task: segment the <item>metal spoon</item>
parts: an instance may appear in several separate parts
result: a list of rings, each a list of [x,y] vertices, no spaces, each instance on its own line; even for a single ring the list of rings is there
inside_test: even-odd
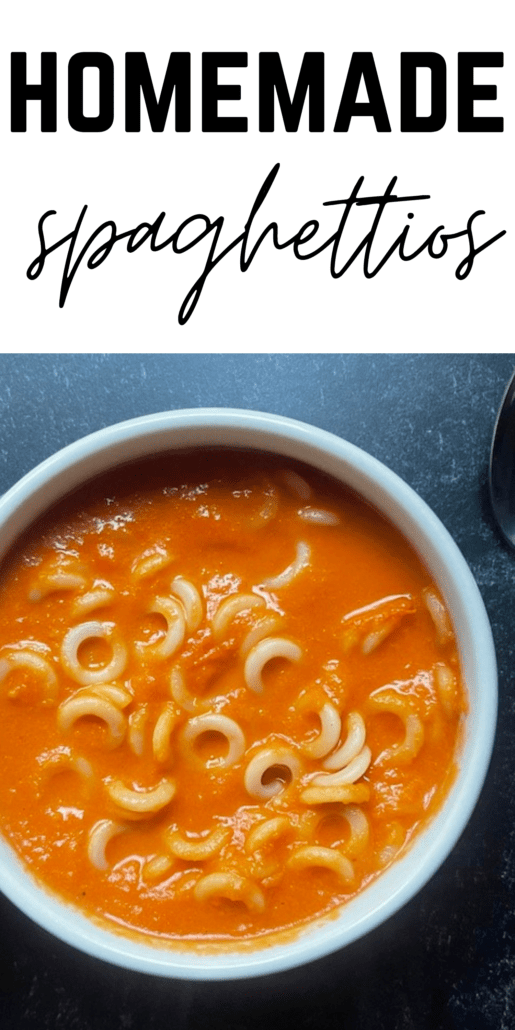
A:
[[[515,372],[506,389],[498,414],[494,429],[490,456],[489,475],[489,489],[492,508],[494,516],[503,538],[511,547],[515,548]]]

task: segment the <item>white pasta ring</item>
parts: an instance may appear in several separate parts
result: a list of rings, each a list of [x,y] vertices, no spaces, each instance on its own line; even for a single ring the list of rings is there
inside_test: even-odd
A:
[[[341,721],[339,713],[333,704],[327,700],[317,712],[321,726],[320,732],[315,739],[302,745],[303,752],[309,757],[313,759],[320,759],[327,755],[337,744],[340,736],[341,728]]]
[[[114,588],[108,583],[105,582],[78,596],[74,600],[71,607],[71,614],[73,618],[81,618],[100,608],[104,608],[111,604],[116,596]]]
[[[356,805],[349,804],[343,806],[342,815],[347,820],[350,830],[350,837],[344,847],[344,851],[354,857],[361,853],[367,845],[370,833],[370,827],[368,818],[360,807]]]
[[[311,554],[311,549],[309,545],[303,541],[299,541],[296,546],[296,554],[292,563],[287,566],[284,570],[275,576],[269,577],[261,583],[268,590],[276,590],[290,584],[296,577],[299,573],[309,566]]]
[[[41,681],[42,693],[42,704],[49,706],[56,703],[58,690],[58,680],[55,672],[47,659],[31,651],[25,650],[13,651],[0,659],[0,684],[6,679],[11,672],[19,668],[26,669]]]
[[[290,749],[279,746],[271,746],[260,750],[254,755],[247,766],[244,776],[244,784],[247,791],[251,796],[261,800],[268,800],[281,792],[300,776],[301,764],[299,759]],[[279,774],[286,772],[286,778]],[[265,780],[268,774],[269,779]]]
[[[458,702],[457,683],[455,674],[447,663],[440,662],[435,665],[433,671],[433,675],[439,698],[447,718],[451,718],[457,711]]]
[[[167,854],[161,853],[153,856],[144,863],[141,874],[144,881],[152,883],[163,879],[173,869],[174,863],[173,857]]]
[[[211,703],[210,699],[202,699],[192,696],[186,685],[183,671],[177,667],[173,667],[170,674],[169,687],[171,696],[179,707],[190,713],[210,707]]]
[[[392,690],[380,690],[369,697],[368,705],[371,711],[375,713],[390,712],[398,717],[404,725],[405,734],[404,740],[391,746],[380,754],[377,759],[378,764],[409,764],[416,756],[424,743],[425,735],[424,726],[420,717],[412,709],[409,699]]]
[[[263,893],[257,885],[249,878],[240,876],[232,871],[210,873],[198,880],[193,890],[193,895],[197,901],[204,901],[218,897],[225,897],[232,901],[242,901],[250,911],[258,913],[263,911],[265,906],[265,899]]]
[[[370,765],[371,759],[371,752],[369,747],[365,745],[360,752],[344,767],[334,772],[326,772],[315,775],[311,781],[314,786],[336,786],[354,783],[364,775]]]
[[[302,656],[302,650],[299,645],[286,638],[278,637],[268,637],[260,641],[249,653],[245,661],[244,670],[244,677],[247,687],[255,693],[259,694],[263,692],[263,684],[262,675],[264,667],[268,662],[276,658],[284,658],[297,663]]]
[[[223,825],[217,825],[208,834],[194,839],[190,838],[184,838],[179,831],[173,829],[166,834],[166,843],[169,850],[177,858],[187,861],[205,861],[219,854],[221,850],[231,836],[231,829]]]
[[[259,851],[275,842],[290,831],[292,827],[290,821],[287,816],[276,816],[254,825],[249,831],[245,840],[245,850],[250,854]]]
[[[137,818],[150,816],[156,813],[168,805],[175,795],[176,791],[176,784],[174,780],[165,776],[157,785],[151,788],[138,790],[128,787],[120,780],[115,779],[106,784],[106,790],[109,797],[122,812],[126,818]]]
[[[158,763],[166,763],[171,758],[171,742],[170,738],[177,719],[177,710],[174,702],[165,702],[155,724],[152,739],[152,746],[154,757]]]
[[[186,618],[182,603],[174,597],[156,597],[151,605],[146,611],[150,614],[154,613],[162,615],[167,625],[165,636],[157,643],[150,643],[136,642],[136,648],[141,653],[148,653],[159,658],[167,658],[173,655],[183,643],[186,631]]]
[[[337,850],[316,845],[303,845],[292,852],[287,862],[288,867],[293,870],[301,871],[308,868],[325,868],[330,870],[345,882],[354,879],[354,869],[351,861]]]
[[[127,826],[109,819],[104,819],[97,822],[90,830],[88,834],[87,854],[90,862],[98,871],[107,871],[109,868],[109,863],[106,856],[106,848],[111,839],[126,830]]]
[[[33,604],[42,601],[50,594],[62,591],[71,591],[83,589],[86,585],[86,579],[82,574],[67,570],[67,567],[62,567],[43,575],[39,576],[36,582],[30,591],[28,597]]]
[[[171,584],[171,591],[181,602],[185,613],[186,627],[188,633],[194,633],[198,628],[202,620],[203,614],[203,606],[201,597],[199,592],[195,585],[190,581],[181,576],[176,576]]]
[[[131,568],[131,572],[134,579],[139,580],[149,577],[161,571],[171,563],[173,559],[166,548],[157,547],[137,557],[133,563]]]
[[[411,713],[406,716],[405,721],[405,736],[402,742],[394,745],[379,756],[378,763],[383,764],[408,764],[412,762],[417,755],[423,745],[425,737],[424,725],[418,715]]]
[[[311,488],[308,482],[294,470],[286,468],[277,473],[277,477],[287,488],[292,494],[304,500],[308,500],[311,495]]]
[[[335,751],[326,757],[323,764],[324,769],[331,771],[339,770],[350,763],[361,751],[365,743],[366,737],[366,728],[363,718],[360,713],[353,711],[349,713],[347,720],[347,737],[343,744]]]
[[[198,765],[207,765],[195,753],[195,742],[202,734],[211,732],[219,733],[228,740],[228,750],[225,756],[207,761],[209,765],[215,764],[224,767],[229,767],[236,763],[244,753],[246,744],[242,729],[236,721],[219,713],[206,713],[195,716],[187,721],[182,731],[181,738],[182,753]]]
[[[115,628],[112,623],[92,620],[70,628],[65,635],[61,647],[61,663],[66,673],[77,682],[85,686],[102,683],[107,683],[117,679],[123,674],[127,661],[127,650],[125,646],[120,640],[114,639]],[[100,669],[89,669],[80,662],[78,655],[79,648],[87,639],[104,639],[112,646],[112,659]]]
[[[368,784],[364,783],[347,783],[342,784],[323,786],[315,786],[311,784],[302,790],[300,797],[302,803],[310,806],[331,803],[356,804],[361,804],[370,800],[370,788]]]
[[[41,795],[43,789],[54,776],[64,771],[72,771],[81,779],[83,788],[90,788],[94,779],[94,772],[90,762],[81,755],[77,754],[71,749],[60,746],[39,756],[38,761],[39,771],[37,796]]]
[[[119,708],[106,698],[94,694],[78,691],[59,706],[57,713],[57,721],[61,730],[67,732],[77,720],[84,717],[95,717],[106,723],[109,733],[108,746],[114,748],[121,744],[124,738],[127,725],[126,718]]]
[[[321,526],[334,526],[340,524],[340,519],[335,513],[322,509],[318,509],[311,507],[305,507],[298,510],[298,517],[306,522]]]
[[[142,757],[145,747],[145,727],[149,716],[148,705],[144,703],[137,706],[130,714],[128,718],[128,730],[127,739],[128,745],[132,752],[138,757]]]
[[[269,479],[264,477],[259,477],[259,480],[247,480],[242,482],[237,485],[237,490],[242,493],[252,492],[255,497],[258,490],[262,495],[262,499],[256,498],[259,505],[258,510],[245,518],[244,523],[245,528],[251,530],[256,530],[260,529],[269,523],[276,515],[278,508],[278,502],[277,489]]]
[[[278,631],[280,627],[280,620],[278,616],[274,614],[267,614],[256,622],[248,632],[241,643],[239,650],[239,656],[245,660],[253,648],[263,639]]]
[[[452,639],[452,626],[447,611],[434,590],[426,587],[422,592],[423,599],[429,613],[433,622],[436,633],[437,644],[442,645]]]
[[[316,840],[317,830],[328,820],[333,820],[337,818],[347,823],[350,833],[348,839],[343,843],[338,843],[338,849],[353,858],[361,854],[368,842],[370,834],[369,820],[361,807],[355,804],[336,803],[325,806],[325,810],[315,810],[306,812],[301,818],[299,826],[299,836],[311,841]]]
[[[127,707],[134,699],[133,693],[124,686],[117,682],[109,683],[111,682],[96,684],[81,688],[75,692],[74,696],[80,696],[85,694],[98,696],[108,701],[121,710]]]
[[[255,594],[236,593],[224,598],[219,605],[211,621],[212,634],[215,640],[220,640],[226,632],[231,621],[240,613],[244,611],[248,611],[265,605],[265,599]]]

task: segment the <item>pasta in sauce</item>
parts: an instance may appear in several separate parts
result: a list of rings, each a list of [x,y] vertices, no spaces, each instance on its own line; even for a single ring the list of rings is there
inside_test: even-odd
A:
[[[0,595],[0,714],[3,730],[0,770],[1,829],[34,876],[46,887],[116,930],[181,942],[257,941],[270,933],[293,930],[333,912],[363,888],[405,849],[442,803],[452,781],[466,701],[450,618],[423,565],[399,532],[357,496],[321,473],[270,455],[241,451],[190,452],[165,455],[122,468],[78,490],[38,522],[4,561]]]

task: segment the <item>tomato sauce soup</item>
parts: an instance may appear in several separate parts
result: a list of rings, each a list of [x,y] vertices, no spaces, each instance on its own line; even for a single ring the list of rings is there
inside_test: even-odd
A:
[[[353,492],[313,469],[256,451],[175,452],[126,466],[86,484],[39,520],[4,561],[0,588],[0,818],[1,830],[39,883],[112,929],[160,940],[216,946],[217,942],[258,941],[278,932],[296,932],[310,921],[335,912],[395,860],[438,810],[452,782],[466,704],[452,624],[427,570],[399,532]]]

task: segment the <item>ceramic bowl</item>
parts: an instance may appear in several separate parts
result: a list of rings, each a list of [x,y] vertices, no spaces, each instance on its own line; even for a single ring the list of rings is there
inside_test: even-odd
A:
[[[43,462],[6,493],[0,501],[0,558],[32,520],[66,493],[94,475],[122,463],[164,450],[201,446],[237,446],[273,452],[307,463],[350,486],[389,518],[413,545],[436,583],[452,615],[469,703],[457,777],[441,810],[401,858],[344,908],[339,916],[313,926],[291,941],[252,950],[205,954],[143,944],[107,931],[41,888],[31,878],[8,845],[0,840],[0,887],[7,897],[34,921],[70,945],[114,965],[162,976],[203,980],[251,977],[296,967],[336,951],[377,927],[414,897],[450,853],[473,811],[487,771],[495,732],[497,692],[496,659],[489,623],[477,585],[460,551],[438,518],[408,485],[376,459],[351,444],[316,427],[271,414],[231,409],[194,409],[159,413],[114,425],[75,442]]]

